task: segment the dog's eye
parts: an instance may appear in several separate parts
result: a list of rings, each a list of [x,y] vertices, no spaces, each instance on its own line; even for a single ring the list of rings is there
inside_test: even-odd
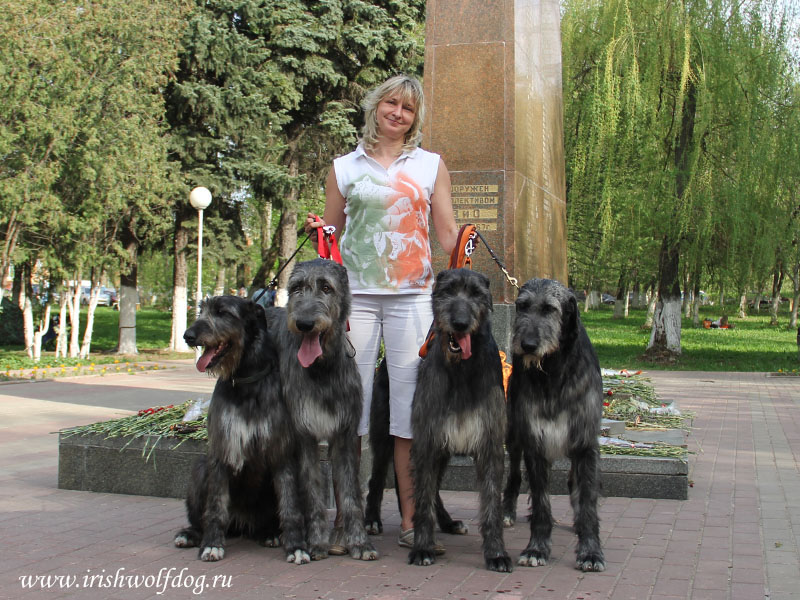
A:
[[[323,284],[321,290],[322,288],[322,292],[326,294],[329,294],[333,292],[333,288],[329,285],[327,284]]]
[[[540,309],[540,313],[544,315],[550,314],[554,312],[555,312],[556,308],[551,305],[542,305]]]

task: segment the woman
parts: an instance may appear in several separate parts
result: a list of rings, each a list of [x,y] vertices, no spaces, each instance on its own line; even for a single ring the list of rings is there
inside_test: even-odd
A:
[[[373,378],[381,340],[384,344],[390,380],[390,432],[394,437],[394,460],[402,518],[399,544],[407,548],[413,546],[413,482],[410,470],[411,427],[410,420],[419,351],[432,321],[430,294],[434,276],[429,238],[429,218],[432,218],[440,245],[448,255],[455,245],[458,232],[451,203],[449,172],[439,156],[419,148],[424,108],[423,88],[417,79],[402,74],[389,79],[368,94],[361,105],[366,113],[361,140],[353,152],[335,159],[326,182],[326,203],[322,223],[316,222],[310,213],[305,225],[306,232],[326,224],[336,227],[343,262],[348,271],[353,300],[350,318],[350,335],[363,384],[364,406],[359,432],[360,437],[368,431]],[[338,552],[335,522],[331,551]]]

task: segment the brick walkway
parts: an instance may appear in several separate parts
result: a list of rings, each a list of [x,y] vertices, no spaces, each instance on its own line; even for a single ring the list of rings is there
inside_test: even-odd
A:
[[[394,495],[388,492],[384,504],[385,534],[374,539],[381,556],[377,562],[363,563],[341,556],[303,566],[286,565],[279,549],[264,549],[248,541],[232,540],[225,560],[211,565],[199,562],[194,551],[174,549],[171,537],[186,519],[179,500],[57,490],[57,437],[51,433],[61,428],[106,419],[146,406],[179,402],[210,392],[213,384],[184,362],[175,369],[131,375],[74,378],[60,381],[0,385],[0,537],[4,550],[0,570],[0,598],[294,598],[298,599],[403,598],[426,599],[536,598],[547,599],[704,599],[783,600],[800,597],[800,477],[797,470],[800,457],[800,377],[767,377],[763,374],[649,373],[660,396],[698,414],[689,441],[691,487],[688,501],[608,498],[600,502],[601,530],[608,566],[604,573],[583,574],[573,568],[574,545],[568,497],[553,497],[554,531],[552,561],[545,567],[516,569],[509,575],[483,570],[477,522],[476,494],[469,492],[444,492],[444,501],[455,517],[470,521],[469,536],[441,536],[448,553],[430,568],[407,566],[406,551],[395,545],[399,522]],[[515,559],[528,540],[526,522],[506,531],[506,546]],[[43,576],[24,589],[28,576]],[[521,496],[519,510],[524,515],[527,499]]]

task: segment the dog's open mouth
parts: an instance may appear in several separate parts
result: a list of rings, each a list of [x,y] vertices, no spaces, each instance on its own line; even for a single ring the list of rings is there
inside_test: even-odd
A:
[[[460,353],[463,359],[469,359],[471,356],[471,338],[470,334],[452,334],[449,338],[449,350],[453,353]]]
[[[321,341],[322,337],[320,333],[316,332],[304,333],[300,348],[297,355],[298,360],[303,367],[306,368],[310,366],[322,353]]]
[[[217,346],[204,346],[203,354],[201,355],[196,364],[198,371],[203,372],[210,368],[214,367],[224,355],[227,349],[227,344],[221,344]]]

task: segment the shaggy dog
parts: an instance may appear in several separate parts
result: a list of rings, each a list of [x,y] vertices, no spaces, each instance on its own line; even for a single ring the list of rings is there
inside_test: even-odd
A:
[[[197,364],[197,370],[218,376],[208,413],[208,448],[206,456],[196,461],[186,503],[190,526],[176,534],[174,542],[177,547],[199,547],[199,559],[216,562],[224,557],[226,535],[246,535],[268,546],[277,546],[281,529],[287,560],[299,564],[310,561],[304,539],[302,513],[292,459],[297,450],[296,440],[291,435],[290,418],[281,394],[276,347],[268,332],[263,309],[251,301],[231,296],[218,296],[203,302],[200,316],[184,335],[187,345],[205,348]]]
[[[413,438],[411,456],[415,482],[414,546],[409,555],[409,564],[429,565],[435,562],[433,524],[439,477],[452,454],[470,454],[475,461],[480,501],[480,524],[485,565],[490,570],[508,572],[512,571],[512,562],[505,550],[500,495],[504,465],[503,437],[506,425],[501,363],[497,346],[490,329],[489,316],[492,304],[488,277],[468,269],[453,269],[440,272],[436,277],[432,297],[434,320],[433,329],[434,337],[428,348],[427,357],[420,364],[412,411]]]
[[[599,457],[598,440],[602,411],[602,381],[598,360],[580,319],[575,296],[557,281],[533,278],[522,287],[517,300],[512,346],[513,361],[508,393],[508,411],[509,429],[507,443],[511,467],[503,502],[506,524],[512,524],[516,516],[516,504],[520,486],[520,455],[524,456],[530,488],[530,541],[517,562],[524,566],[545,565],[551,554],[552,517],[548,492],[548,480],[552,461],[561,456],[569,457],[571,464],[568,481],[574,516],[574,529],[577,535],[576,567],[584,571],[604,571],[605,563],[600,543],[597,504],[599,492]]]
[[[373,385],[369,429],[369,442],[373,458],[371,474],[369,481],[365,510],[365,526],[369,534],[376,535],[383,531],[381,516],[381,506],[388,469],[393,457],[394,439],[390,434],[389,395],[389,379],[386,361],[382,360],[376,372]],[[438,492],[445,470],[441,470],[438,476],[438,480],[435,511],[439,527],[443,533],[464,535],[468,533],[468,526],[460,520],[454,520],[445,508]]]
[[[338,496],[343,528],[342,544],[354,559],[371,560],[377,559],[377,553],[368,538],[364,525],[363,507],[358,475],[358,441],[357,430],[362,408],[362,386],[351,346],[346,336],[346,324],[352,302],[345,268],[330,260],[316,259],[296,265],[288,282],[289,298],[287,308],[271,308],[267,311],[270,330],[278,343],[283,392],[290,415],[293,431],[299,442],[300,477],[306,483],[307,503],[307,534],[312,558],[321,559],[328,555],[327,517],[323,480],[318,454],[318,443],[328,441],[334,487]]]

